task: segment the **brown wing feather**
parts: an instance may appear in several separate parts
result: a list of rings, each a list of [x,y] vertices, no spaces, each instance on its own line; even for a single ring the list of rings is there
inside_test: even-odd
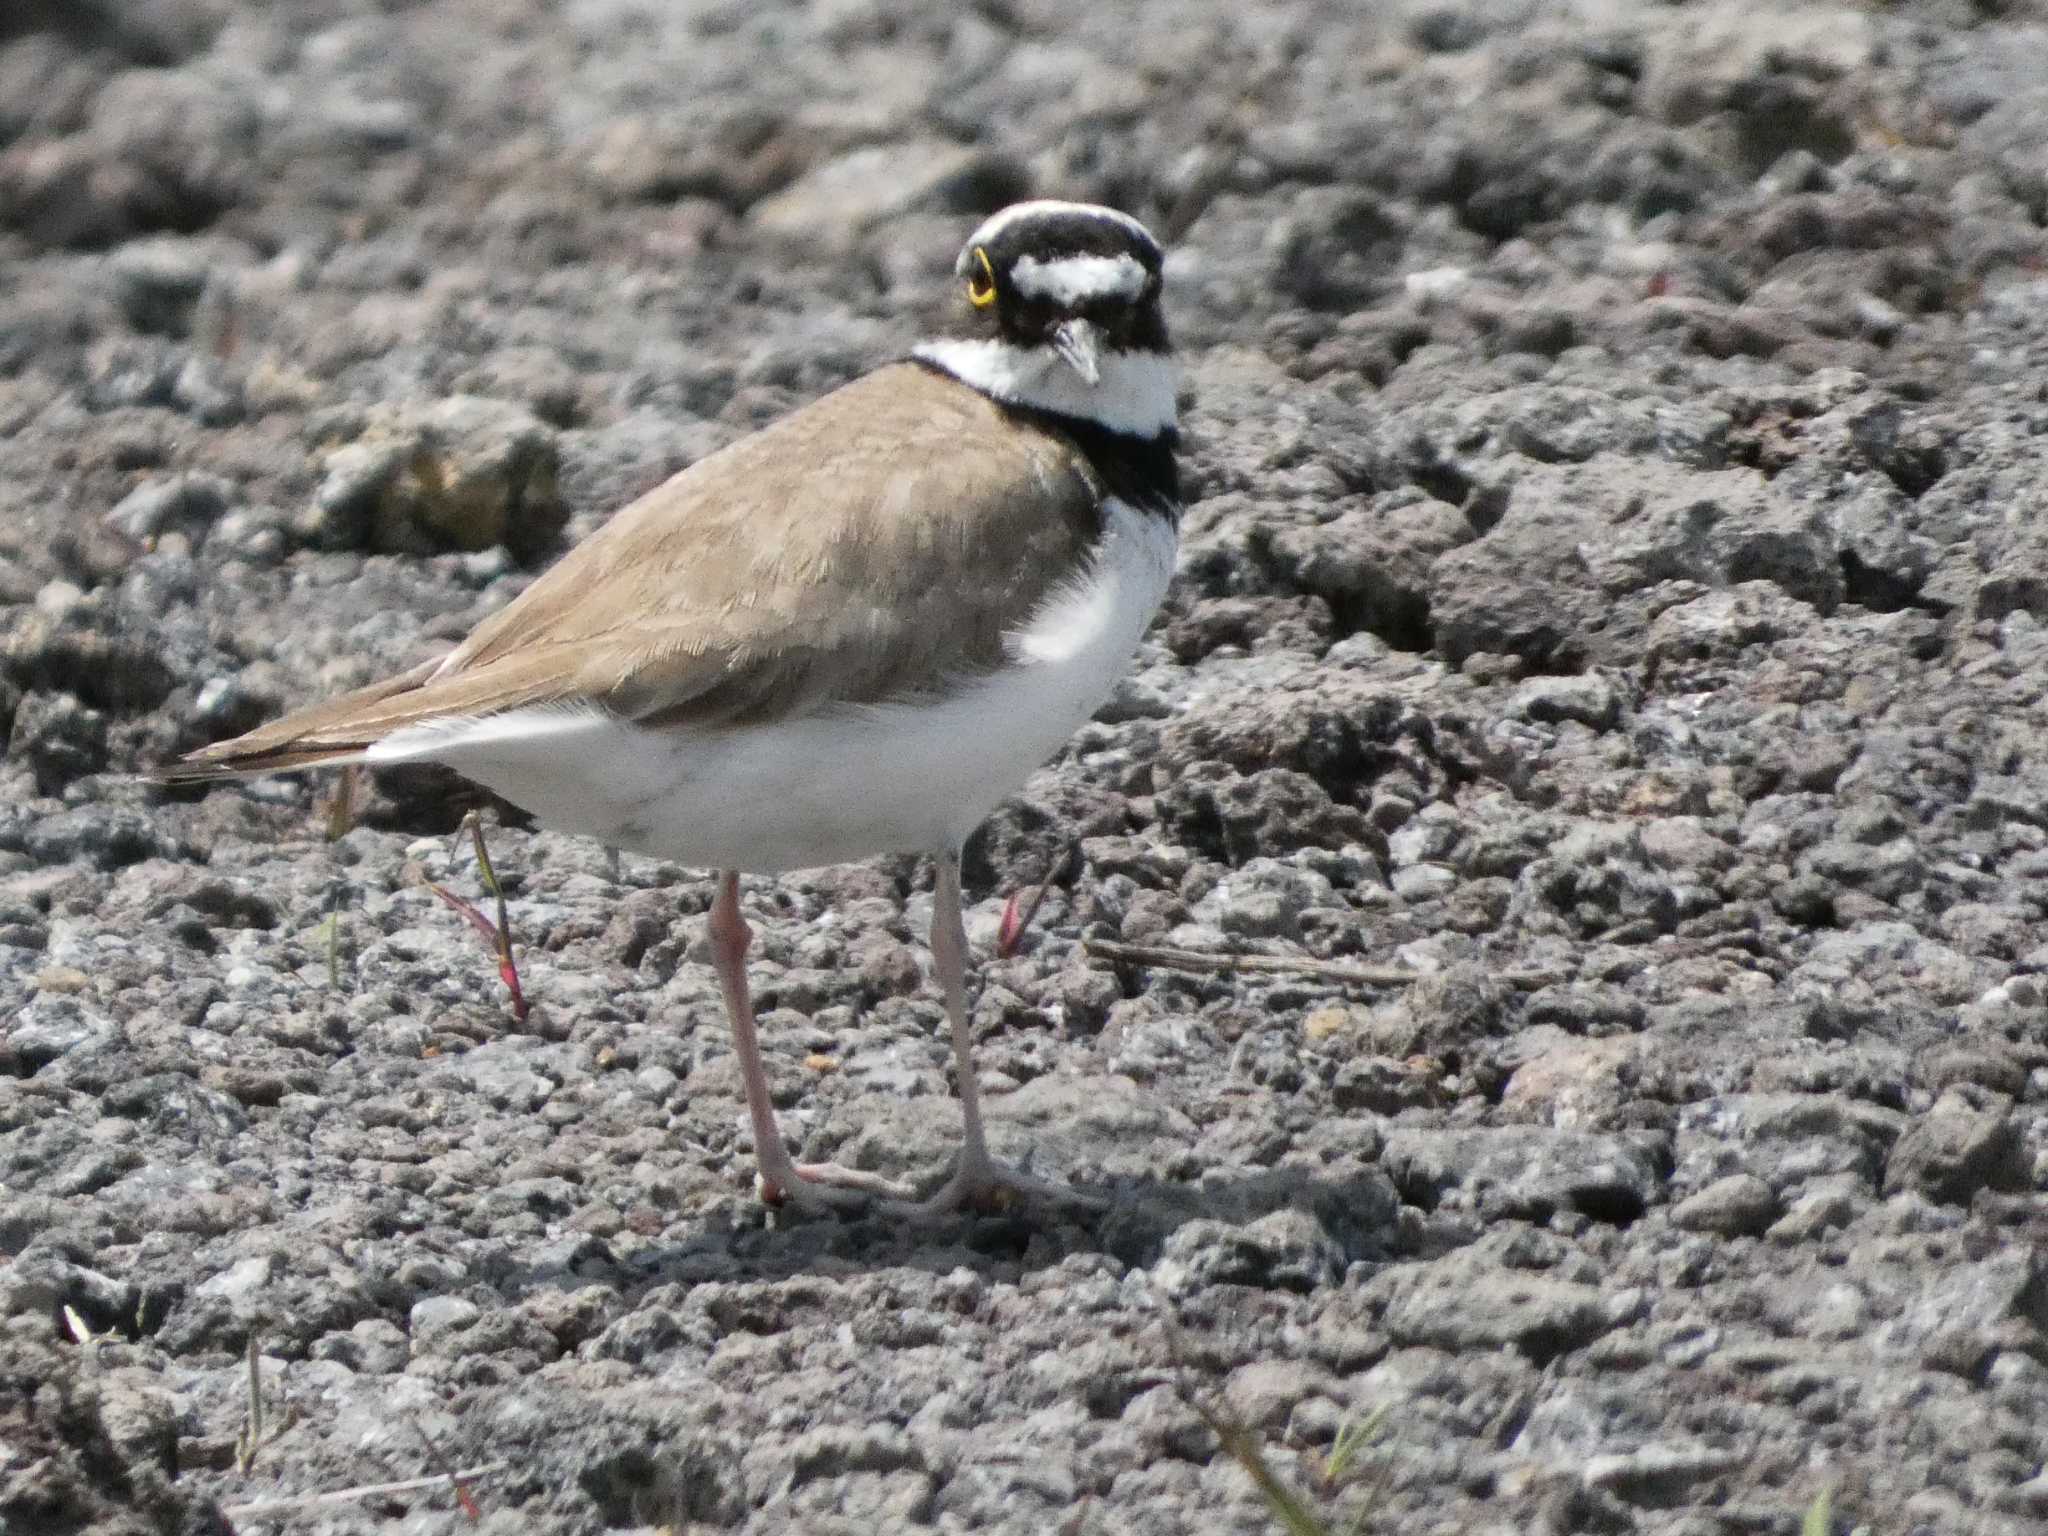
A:
[[[403,710],[440,663],[431,659],[407,671],[295,713],[244,735],[204,747],[150,771],[148,777],[162,782],[177,783],[314,766],[350,758],[378,739],[372,724],[383,715]]]
[[[978,393],[911,363],[885,367],[697,463],[627,506],[444,659],[192,754],[173,770],[191,776],[264,770],[347,756],[410,724],[556,702],[589,701],[640,722],[730,723],[812,708],[829,701],[871,702],[936,686],[948,675],[997,664],[1004,638],[1084,562],[1099,523],[1102,488],[1071,442],[1021,423]]]

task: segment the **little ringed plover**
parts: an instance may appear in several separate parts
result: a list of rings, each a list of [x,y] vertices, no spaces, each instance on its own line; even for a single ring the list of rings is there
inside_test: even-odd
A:
[[[794,1161],[781,1138],[755,1034],[737,879],[907,851],[936,859],[931,947],[952,1031],[965,1140],[952,1175],[920,1211],[1041,1185],[993,1162],[985,1142],[969,1033],[959,859],[965,837],[1108,697],[1162,599],[1174,565],[1179,515],[1175,370],[1161,309],[1162,248],[1137,220],[1103,206],[1032,200],[993,214],[970,236],[954,268],[965,299],[957,334],[933,341],[701,460],[632,502],[443,658],[183,757],[161,776],[188,780],[337,764],[442,763],[485,785],[549,826],[719,873],[710,921],[714,960],[741,1067],[764,1194],[808,1209],[904,1194],[872,1172]]]

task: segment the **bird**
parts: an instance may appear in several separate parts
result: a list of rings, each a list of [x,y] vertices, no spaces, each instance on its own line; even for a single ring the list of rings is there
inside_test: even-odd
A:
[[[441,658],[172,760],[158,777],[187,782],[334,765],[445,764],[553,828],[716,873],[708,944],[743,1081],[762,1199],[810,1213],[857,1206],[926,1215],[1078,1193],[994,1160],[987,1144],[969,1027],[960,861],[964,840],[1101,706],[1128,668],[1173,576],[1181,514],[1177,367],[1162,308],[1164,250],[1139,219],[1104,205],[1035,198],[993,212],[970,234],[952,269],[959,297],[942,333],[685,468],[625,506]],[[930,950],[951,1033],[963,1141],[948,1178],[926,1199],[872,1171],[797,1161],[782,1139],[750,1003],[740,876],[771,876],[891,854],[929,855],[934,865]]]

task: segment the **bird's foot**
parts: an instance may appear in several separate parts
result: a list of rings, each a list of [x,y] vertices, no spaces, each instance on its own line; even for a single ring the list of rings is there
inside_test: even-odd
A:
[[[929,1219],[965,1210],[999,1214],[1025,1204],[1092,1211],[1107,1210],[1109,1202],[1061,1183],[1040,1179],[1023,1169],[1000,1164],[983,1152],[978,1157],[963,1153],[957,1168],[937,1192],[920,1201],[891,1202],[892,1213],[913,1219]]]
[[[797,1163],[784,1157],[777,1168],[765,1164],[757,1171],[756,1192],[763,1203],[775,1207],[790,1207],[807,1214],[872,1209],[878,1200],[896,1205],[910,1200],[909,1189],[876,1173],[844,1167],[835,1163]]]
[[[944,1184],[934,1194],[919,1200],[903,1185],[874,1172],[847,1168],[835,1163],[798,1163],[784,1158],[778,1167],[763,1166],[756,1175],[756,1193],[765,1205],[812,1214],[873,1212],[913,1221],[929,1221],[968,1210],[993,1215],[1027,1205],[1095,1211],[1108,1209],[1109,1201],[997,1162],[985,1154],[977,1157],[964,1156]]]

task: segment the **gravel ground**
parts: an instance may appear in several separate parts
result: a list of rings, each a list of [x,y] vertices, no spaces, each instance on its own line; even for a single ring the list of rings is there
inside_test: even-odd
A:
[[[806,7],[648,0],[15,0],[0,19],[0,1527],[9,1532],[989,1532],[1190,1536],[1275,1529],[1194,1405],[1224,1403],[1316,1506],[1387,1532],[1789,1532],[1825,1487],[1840,1531],[2029,1532],[2048,1524],[2048,753],[2048,21],[2030,5],[1416,4],[838,0]],[[474,792],[429,773],[366,784],[354,831],[325,837],[326,779],[162,793],[133,769],[428,655],[494,608],[630,493],[913,342],[953,299],[946,267],[975,214],[1033,191],[1118,202],[1171,238],[1171,312],[1188,364],[1190,506],[1181,579],[1129,685],[969,850],[971,928],[985,958],[1007,896],[1054,878],[1023,952],[983,963],[976,1012],[999,1150],[1113,1197],[1102,1216],[786,1223],[755,1204],[738,1085],[700,935],[709,883],[487,812],[533,1009],[515,1022],[488,952],[422,881],[481,894],[456,828]],[[805,1149],[896,1174],[936,1171],[958,1130],[923,937],[929,876],[907,859],[748,886],[771,1068]],[[1107,963],[1088,939],[1412,969],[1408,986]],[[446,1486],[258,1515],[242,1505],[492,1463],[467,1514]],[[1383,1410],[1381,1435],[1334,1489],[1318,1477],[1338,1434]],[[261,1443],[240,1450],[253,1349],[266,1405]]]

